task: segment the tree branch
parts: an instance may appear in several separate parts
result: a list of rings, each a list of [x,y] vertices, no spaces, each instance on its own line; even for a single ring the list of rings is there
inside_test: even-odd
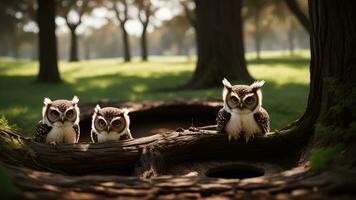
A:
[[[308,33],[310,33],[311,28],[310,25],[310,21],[307,16],[302,10],[296,1],[297,0],[285,0],[286,3],[291,12],[293,13],[298,20]]]
[[[186,16],[191,25],[195,28],[197,27],[197,21],[195,15],[194,16],[193,11],[189,8],[188,3],[187,1],[180,1],[180,2],[182,6]]]

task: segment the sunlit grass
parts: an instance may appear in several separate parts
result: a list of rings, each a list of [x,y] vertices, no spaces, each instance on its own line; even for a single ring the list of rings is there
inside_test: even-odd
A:
[[[74,94],[80,96],[80,103],[92,102],[101,99],[134,101],[149,100],[160,100],[180,98],[210,97],[221,98],[221,88],[195,91],[165,92],[156,92],[157,89],[178,86],[188,81],[195,67],[195,59],[188,59],[184,57],[151,57],[149,62],[142,62],[137,58],[131,63],[125,63],[120,59],[103,59],[84,61],[76,63],[60,62],[60,71],[64,83],[47,85],[34,83],[38,70],[37,62],[7,59],[0,59],[0,112],[5,115],[11,124],[17,124],[27,134],[32,134],[33,128],[41,116],[42,99],[47,96],[53,99],[62,98],[72,98]],[[264,98],[264,107],[270,112],[272,128],[281,128],[297,118],[303,113],[307,98],[309,80],[308,57],[308,51],[301,51],[292,56],[285,52],[262,52],[262,60],[255,60],[253,52],[248,54],[249,70],[255,79],[267,81],[263,90]]]

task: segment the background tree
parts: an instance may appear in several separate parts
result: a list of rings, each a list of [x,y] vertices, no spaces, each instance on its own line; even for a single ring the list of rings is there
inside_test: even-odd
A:
[[[55,14],[56,16],[55,7],[55,0],[38,0],[38,21],[37,21],[39,28],[39,62],[40,66],[39,73],[37,79],[38,82],[60,82],[61,80],[58,68],[57,57],[57,45],[55,31],[56,27],[55,22]]]
[[[10,55],[16,58],[20,57],[19,56],[19,49],[18,38],[17,36],[22,34],[20,29],[28,22],[31,21],[36,22],[36,15],[35,10],[37,6],[35,0],[27,0],[29,1],[21,0],[4,0],[0,2],[0,23],[7,28],[0,29],[0,40],[4,40],[2,42],[3,49],[9,51],[10,49]]]
[[[114,11],[117,19],[119,21],[120,27],[122,34],[122,40],[124,56],[124,61],[127,62],[131,61],[130,45],[129,36],[129,35],[125,27],[126,23],[128,20],[129,19],[128,12],[129,5],[127,4],[131,3],[127,0],[112,0],[114,1],[109,1],[105,2],[105,5],[110,9]]]
[[[165,41],[162,45],[163,48],[166,49],[172,48],[172,46],[175,46],[176,50],[175,54],[180,55],[186,55],[189,53],[187,47],[189,47],[189,45],[185,42],[187,38],[186,39],[186,35],[188,31],[191,26],[189,22],[187,21],[186,16],[178,15],[173,18],[163,23],[162,28],[164,32],[164,34],[160,40]]]
[[[256,58],[260,60],[261,42],[262,44],[263,35],[266,33],[266,29],[269,28],[270,20],[267,18],[272,14],[270,13],[263,13],[268,5],[271,5],[271,1],[267,0],[248,0],[250,1],[245,1],[245,3],[247,7],[248,12],[247,16],[253,19],[253,21],[252,19],[254,26],[254,31],[253,36],[255,44]]]
[[[195,12],[195,4],[193,0],[181,0],[179,1],[183,9],[184,14],[190,23],[194,30],[195,34],[195,41],[197,47],[198,45],[198,41],[197,36],[198,38],[197,24],[197,20]],[[198,54],[198,48],[196,48],[196,54]]]
[[[195,7],[194,1],[192,0],[180,0],[179,2],[183,9],[184,14],[190,23],[193,28],[195,28],[197,27],[197,23],[196,16],[194,11]]]
[[[70,31],[71,39],[70,46],[70,50],[69,61],[79,61],[78,52],[78,37],[76,31],[78,27],[82,22],[82,17],[86,12],[90,12],[93,7],[95,6],[94,1],[86,0],[59,0],[58,2],[59,14],[61,16],[65,19],[67,25]]]
[[[135,3],[137,5],[138,13],[138,18],[142,25],[142,32],[140,40],[141,49],[141,53],[142,61],[147,61],[148,59],[148,53],[147,34],[147,28],[149,24],[151,16],[152,17],[153,16],[157,9],[152,4],[151,0],[136,0]]]
[[[242,2],[239,0],[227,0],[223,1],[213,0],[195,0],[197,23],[198,57],[197,65],[193,76],[186,87],[191,88],[203,88],[221,85],[221,81],[224,77],[232,81],[247,82],[253,81],[247,70],[243,40],[242,21],[241,16]]]
[[[305,14],[303,10],[299,5],[297,0],[285,0],[286,3],[289,9],[294,15],[302,25],[309,34],[310,32],[310,22],[306,13]]]

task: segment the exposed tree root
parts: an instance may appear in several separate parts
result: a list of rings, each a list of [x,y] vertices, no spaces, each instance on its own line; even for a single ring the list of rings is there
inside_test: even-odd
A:
[[[333,199],[337,197],[343,197],[343,199],[352,199],[352,193],[356,190],[356,173],[347,173],[343,174],[337,173],[312,173],[307,166],[302,166],[286,171],[267,176],[241,180],[235,179],[223,179],[209,178],[201,176],[192,177],[184,176],[167,176],[157,177],[150,179],[143,179],[136,177],[97,175],[75,176],[68,176],[55,173],[43,172],[21,167],[6,165],[14,179],[16,185],[24,192],[19,195],[23,198],[30,199],[88,199],[107,198],[109,199],[118,197],[131,199],[135,198],[148,199],[184,199],[214,197],[260,199]]]
[[[214,126],[207,126],[199,128],[193,127],[186,130],[181,128],[163,133],[127,141],[98,144],[85,143],[60,145],[54,146],[37,143],[8,130],[0,129],[0,140],[5,143],[0,153],[0,160],[9,170],[17,187],[21,190],[20,197],[28,199],[93,199],[102,198],[113,199],[118,197],[136,199],[184,199],[214,197],[258,199],[281,199],[285,198],[308,199],[325,199],[335,197],[340,197],[340,193],[350,193],[344,199],[350,199],[356,186],[356,174],[329,172],[319,173],[311,172],[306,163],[295,168],[302,151],[310,136],[309,129],[291,129],[265,136],[257,136],[247,143],[243,140],[229,141],[226,134],[216,132]],[[225,163],[239,161],[254,163],[270,163],[280,166],[280,169],[256,178],[242,179],[224,179],[207,177],[206,170],[195,170],[214,166],[210,163]]]

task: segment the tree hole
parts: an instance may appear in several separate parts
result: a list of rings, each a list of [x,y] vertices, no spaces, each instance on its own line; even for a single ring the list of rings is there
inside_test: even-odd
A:
[[[233,165],[225,165],[214,168],[211,169],[206,172],[206,176],[213,178],[235,179],[243,179],[256,177],[263,176],[265,173],[263,169],[248,165],[235,164]]]

